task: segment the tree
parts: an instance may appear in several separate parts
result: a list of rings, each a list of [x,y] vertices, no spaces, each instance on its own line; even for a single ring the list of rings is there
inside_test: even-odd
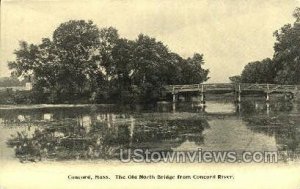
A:
[[[207,76],[209,71],[202,68],[203,63],[204,65],[203,55],[197,53],[196,52],[192,58],[184,59],[177,54],[170,52],[167,46],[153,38],[142,34],[140,34],[134,44],[133,57],[132,82],[139,87],[142,99],[144,101],[156,99],[161,95],[160,93],[164,85],[181,84],[187,84],[200,83],[207,80],[209,78]]]
[[[203,55],[198,53],[195,53],[190,59],[190,57],[183,61],[180,66],[181,66],[182,72],[182,84],[192,84],[201,83],[208,80],[209,79],[208,75],[209,71],[208,69],[203,69],[202,66],[204,63]]]
[[[54,103],[71,102],[81,102],[81,99],[95,103],[98,102],[131,102],[135,99],[140,102],[151,102],[159,98],[164,85],[177,84],[185,84],[200,83],[208,79],[208,70],[202,68],[204,61],[202,54],[196,53],[190,58],[185,59],[177,54],[170,51],[166,45],[159,41],[146,35],[140,34],[137,39],[133,41],[119,37],[118,31],[113,27],[99,29],[91,21],[75,20],[71,20],[63,23],[54,31],[52,39],[44,38],[40,44],[29,44],[24,41],[20,43],[20,48],[15,51],[16,60],[8,63],[13,75],[20,77],[28,78],[33,81],[34,92],[36,102],[50,102]]]
[[[138,86],[140,93],[141,97],[141,101],[149,101],[158,98],[160,95],[161,88],[166,82],[166,75],[163,75],[165,68],[165,64],[168,60],[169,51],[167,47],[162,44],[161,42],[157,42],[154,38],[141,34],[140,34],[137,39],[134,43],[133,48],[133,56],[132,63],[133,67],[132,72],[132,81],[134,85]]]
[[[276,74],[275,70],[275,66],[271,59],[269,58],[268,58],[261,61],[257,61],[249,63],[245,66],[242,72],[241,77],[241,82],[248,83],[272,83],[274,82],[274,78]]]
[[[102,68],[102,70],[106,76],[106,80],[108,81],[113,77],[114,77],[115,68],[114,63],[112,52],[114,47],[116,46],[119,41],[119,36],[118,32],[115,28],[111,27],[107,28],[103,28],[99,31],[99,35],[100,43],[98,50],[99,52],[99,56],[100,64]]]
[[[59,60],[58,64],[59,67],[58,74],[56,77],[58,80],[57,84],[59,85],[61,91],[68,96],[65,97],[69,98],[74,94],[77,96],[82,96],[86,92],[90,92],[94,87],[98,85],[97,83],[102,74],[99,68],[99,62],[95,61],[94,57],[97,53],[97,49],[99,48],[100,44],[99,33],[99,29],[94,25],[92,21],[86,22],[82,20],[77,21],[73,20],[62,24],[54,31],[53,37],[53,41],[56,48],[57,48]]]
[[[277,74],[275,79],[276,83],[285,84],[300,84],[300,27],[300,8],[296,8],[293,14],[296,20],[293,25],[289,24],[285,25],[281,29],[274,32],[274,36],[275,36],[277,41],[274,46],[274,55],[273,59],[276,65]]]
[[[240,83],[241,81],[241,76],[239,75],[235,75],[237,76],[233,76],[229,77],[229,79],[231,82],[232,83]]]
[[[95,82],[101,81],[102,74],[94,57],[100,44],[99,37],[99,30],[91,21],[87,22],[80,20],[78,21],[72,20],[62,24],[53,32],[53,41],[50,39],[43,39],[40,45],[29,44],[26,42],[20,42],[20,49],[15,51],[16,57],[16,61],[9,63],[10,69],[13,69],[13,74],[18,76],[29,77],[33,80],[34,86],[34,90],[40,93],[50,92],[50,97],[53,102],[71,100],[83,96],[91,90],[96,85]]]
[[[284,25],[281,29],[274,32],[274,36],[276,37],[276,41],[274,45],[274,52],[273,59],[267,58],[262,61],[258,61],[250,63],[245,66],[243,71],[241,75],[241,82],[260,83],[266,83],[289,84],[300,84],[300,8],[296,8],[293,14],[295,18],[294,24],[288,24]]]
[[[132,80],[133,64],[132,65],[133,57],[133,48],[134,42],[126,39],[118,39],[115,46],[113,47],[111,51],[111,55],[113,60],[113,65],[110,69],[110,74],[111,78],[110,82],[112,87],[110,90],[111,90],[112,94],[111,96],[115,96],[117,98],[114,100],[122,101],[123,103],[128,102],[128,103],[133,101],[133,95],[131,95],[133,92],[132,84]]]

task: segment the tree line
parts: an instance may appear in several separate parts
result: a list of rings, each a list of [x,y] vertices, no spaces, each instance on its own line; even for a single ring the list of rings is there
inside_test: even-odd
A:
[[[300,85],[300,8],[296,8],[293,14],[295,20],[293,24],[287,24],[275,31],[273,35],[275,36],[276,40],[274,47],[274,54],[272,58],[267,58],[260,61],[256,61],[248,63],[244,68],[241,74],[237,76],[233,76],[229,78],[232,82],[257,83],[264,83],[285,84]]]
[[[208,80],[208,76],[209,70],[203,68],[204,61],[203,54],[195,53],[192,57],[184,58],[178,54],[170,51],[166,45],[159,41],[144,34],[140,34],[135,40],[131,40],[120,37],[117,30],[113,27],[103,28],[98,28],[92,21],[76,20],[71,20],[58,26],[53,33],[52,38],[43,38],[40,44],[30,44],[25,41],[21,41],[18,49],[14,52],[16,59],[7,63],[12,72],[12,77],[18,77],[25,78],[33,83],[32,98],[32,103],[72,103],[76,102],[105,103],[114,102],[129,103],[152,102],[160,98],[163,85],[200,83]]]

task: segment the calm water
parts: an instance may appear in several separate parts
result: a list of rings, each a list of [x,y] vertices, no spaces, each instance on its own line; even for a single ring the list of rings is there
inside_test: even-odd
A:
[[[108,106],[58,107],[49,107],[45,108],[29,106],[12,107],[0,106],[0,130],[1,140],[0,147],[1,159],[12,160],[24,162],[39,161],[61,161],[83,159],[81,160],[118,159],[120,149],[148,149],[152,151],[194,151],[200,148],[204,150],[221,150],[228,151],[233,150],[237,152],[248,151],[279,151],[285,153],[280,158],[289,160],[298,159],[300,152],[300,131],[299,104],[285,101],[275,101],[267,104],[261,99],[245,99],[240,105],[235,104],[230,101],[207,101],[204,109],[198,102],[182,103],[174,105],[166,103],[147,108],[138,106],[131,108]]]

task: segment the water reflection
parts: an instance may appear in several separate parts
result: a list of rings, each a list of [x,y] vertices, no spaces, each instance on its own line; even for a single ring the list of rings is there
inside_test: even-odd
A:
[[[294,159],[299,157],[300,151],[300,130],[299,126],[300,120],[298,116],[297,117],[288,115],[281,114],[281,115],[271,117],[261,116],[256,116],[244,118],[247,123],[248,128],[255,133],[262,133],[275,139],[276,143],[277,150],[281,153],[282,157],[285,161]]]
[[[118,159],[120,149],[147,149],[152,151],[196,150],[200,148],[207,150],[229,150],[242,151],[247,150],[266,151],[275,150],[284,151],[287,158],[291,154],[300,154],[300,131],[299,126],[300,121],[298,107],[294,103],[287,101],[279,101],[267,103],[261,100],[245,100],[238,104],[229,102],[207,101],[204,107],[195,102],[176,104],[175,112],[172,103],[164,103],[150,109],[136,111],[128,110],[118,111],[101,107],[73,108],[61,108],[0,110],[0,124],[2,133],[9,148],[3,150],[14,149],[14,154],[21,162],[47,160],[103,159]]]
[[[67,119],[63,121],[51,121],[51,124],[39,125],[35,128],[33,133],[29,137],[28,133],[31,128],[25,125],[24,131],[18,132],[7,141],[9,146],[15,148],[15,154],[22,162],[27,161],[39,161],[43,159],[49,159],[62,160],[71,159],[118,158],[118,150],[121,148],[125,149],[146,148],[155,151],[163,151],[170,150],[187,140],[200,144],[203,140],[202,131],[208,126],[207,121],[202,119],[198,120],[171,120],[149,121],[137,121],[131,116],[111,114],[99,114],[94,117],[88,116],[79,116],[77,120],[71,119]]]

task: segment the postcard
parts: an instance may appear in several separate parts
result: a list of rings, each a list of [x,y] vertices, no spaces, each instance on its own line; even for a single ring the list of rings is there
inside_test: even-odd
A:
[[[292,0],[99,0],[1,0],[0,93],[0,189],[131,188],[172,188],[231,189],[235,188],[268,189],[300,189],[300,0]]]

